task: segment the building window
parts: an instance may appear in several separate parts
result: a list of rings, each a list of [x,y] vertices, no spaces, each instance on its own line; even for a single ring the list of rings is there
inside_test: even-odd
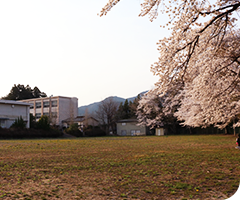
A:
[[[83,122],[78,122],[78,126],[83,126]]]
[[[43,102],[43,107],[45,108],[49,107],[49,101],[45,101],[47,102]]]
[[[131,136],[134,136],[136,131],[135,130],[131,130]]]
[[[36,108],[41,108],[41,102],[36,102]]]
[[[126,124],[127,123],[122,123],[122,126],[125,126]]]
[[[141,133],[141,131],[140,130],[136,130],[136,133]]]
[[[31,109],[35,108],[34,107],[31,103],[30,108]]]
[[[139,135],[141,132],[140,130],[131,130],[131,136]]]
[[[40,119],[41,117],[41,113],[36,113],[35,117],[36,119]]]
[[[42,114],[45,116],[49,116],[49,113],[46,112]]]
[[[57,112],[51,112],[51,117],[53,118],[57,118]]]
[[[51,102],[51,106],[53,107],[57,107],[57,100],[55,100]]]

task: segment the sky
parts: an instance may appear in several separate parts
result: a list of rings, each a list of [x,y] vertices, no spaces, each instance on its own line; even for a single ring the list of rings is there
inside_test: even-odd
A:
[[[0,98],[7,95],[15,84],[19,84],[28,85],[32,88],[37,87],[48,95],[59,96],[77,97],[79,106],[87,105],[96,102],[100,101],[110,96],[118,96],[124,98],[129,98],[154,87],[154,83],[159,79],[150,72],[150,65],[156,62],[159,55],[156,43],[160,39],[169,35],[168,31],[159,27],[167,20],[161,15],[156,21],[150,22],[148,17],[138,17],[140,10],[140,0],[123,0],[110,11],[106,16],[100,17],[96,14],[100,13],[101,9],[107,2],[107,0],[91,0],[93,1],[73,0],[2,0],[0,4],[0,58],[1,74],[0,83],[1,87],[0,94]]]

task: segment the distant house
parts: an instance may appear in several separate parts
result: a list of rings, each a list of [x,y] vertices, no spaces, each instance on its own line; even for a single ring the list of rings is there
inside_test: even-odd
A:
[[[26,124],[26,128],[29,128],[30,126],[30,108],[31,104],[17,101],[7,100],[0,100],[0,126],[3,128],[8,128],[13,124],[15,120],[21,117],[22,117]]]
[[[55,125],[62,127],[62,121],[68,118],[75,118],[77,117],[78,109],[78,99],[74,97],[72,99],[71,97],[55,96],[54,97],[50,96],[52,97],[39,98],[23,100],[20,102],[31,103],[30,112],[34,117],[35,115],[36,120],[39,120],[41,116],[45,115],[49,117],[52,124]]]
[[[92,117],[78,116],[75,118],[69,118],[65,120],[62,121],[64,127],[70,127],[68,126],[72,123],[77,123],[79,127],[84,128],[82,127],[87,127],[89,125],[93,126],[97,126],[99,125],[99,121]]]
[[[145,125],[144,127],[136,125],[138,124],[138,120],[136,119],[123,119],[125,120],[121,120],[117,121],[117,135],[124,136],[130,136],[143,135],[147,135],[147,128]]]

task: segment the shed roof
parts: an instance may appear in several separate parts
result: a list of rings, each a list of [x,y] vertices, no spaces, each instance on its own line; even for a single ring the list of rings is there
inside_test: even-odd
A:
[[[124,119],[122,120],[118,120],[117,123],[127,123],[130,122],[128,123],[132,122],[136,122],[137,124],[138,120],[136,119]]]
[[[49,97],[46,97],[34,98],[21,100],[18,101],[25,102],[33,101],[44,100],[49,100],[51,97],[51,100],[53,100],[57,98],[61,98],[72,99],[77,99],[78,101],[78,98],[77,97],[73,97],[59,96],[53,96]]]
[[[11,100],[6,100],[0,99],[0,104],[7,104],[16,105],[29,106],[33,104],[22,102]]]

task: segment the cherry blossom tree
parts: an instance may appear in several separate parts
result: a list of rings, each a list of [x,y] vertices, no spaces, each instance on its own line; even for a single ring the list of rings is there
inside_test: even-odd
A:
[[[214,125],[221,128],[225,127],[234,120],[235,122],[234,126],[240,126],[239,117],[240,112],[239,69],[240,64],[239,31],[236,25],[237,20],[235,16],[240,10],[240,4],[239,0],[172,0],[168,1],[164,0],[144,0],[141,6],[142,8],[139,16],[149,15],[151,21],[155,19],[159,13],[164,13],[169,15],[169,22],[162,27],[168,27],[172,31],[170,36],[167,38],[160,39],[158,43],[159,59],[150,67],[153,74],[159,77],[159,81],[155,85],[155,89],[150,92],[149,99],[153,92],[160,97],[165,96],[164,103],[164,109],[160,109],[166,113],[172,111],[177,102],[179,106],[175,115],[180,120],[184,120],[183,125],[198,126],[205,126]],[[120,0],[111,0],[101,9],[100,16],[107,14]],[[140,104],[149,103],[147,95]],[[157,122],[161,118],[161,114],[155,116]],[[170,95],[173,90],[179,91],[174,95]],[[157,112],[160,112],[154,107]]]
[[[140,99],[139,104],[137,110],[137,117],[139,121],[139,125],[142,126],[146,125],[147,126],[151,128],[154,128],[158,126],[162,126],[164,125],[163,122],[164,115],[162,110],[163,108],[163,98],[161,98],[157,95],[155,91],[152,90],[142,96],[141,101]]]
[[[181,106],[175,114],[180,120],[184,120],[183,124],[197,127],[198,126],[207,126],[212,125],[223,128],[232,122],[235,122],[234,126],[239,126],[240,102],[240,75],[239,77],[240,70],[239,66],[240,58],[240,35],[236,33],[237,34],[227,34],[224,40],[219,47],[217,54],[214,50],[210,51],[206,51],[198,54],[199,59],[203,62],[197,62],[193,65],[199,70],[192,81],[185,83],[185,87],[181,92],[182,99]],[[212,48],[215,48],[215,42],[212,43]]]
[[[180,90],[168,91],[168,94],[165,95],[160,97],[154,89],[147,92],[149,93],[144,94],[139,102],[139,104],[137,108],[137,113],[136,111],[138,121],[140,126],[147,126],[151,128],[155,128],[164,126],[166,129],[168,133],[172,133],[175,134],[181,130],[176,129],[180,129],[179,123],[174,115],[174,114],[179,106],[179,101],[177,98],[174,102],[172,99],[178,94]],[[172,102],[171,106],[167,106],[169,105],[169,101],[170,101]],[[181,88],[180,83],[177,88]]]

